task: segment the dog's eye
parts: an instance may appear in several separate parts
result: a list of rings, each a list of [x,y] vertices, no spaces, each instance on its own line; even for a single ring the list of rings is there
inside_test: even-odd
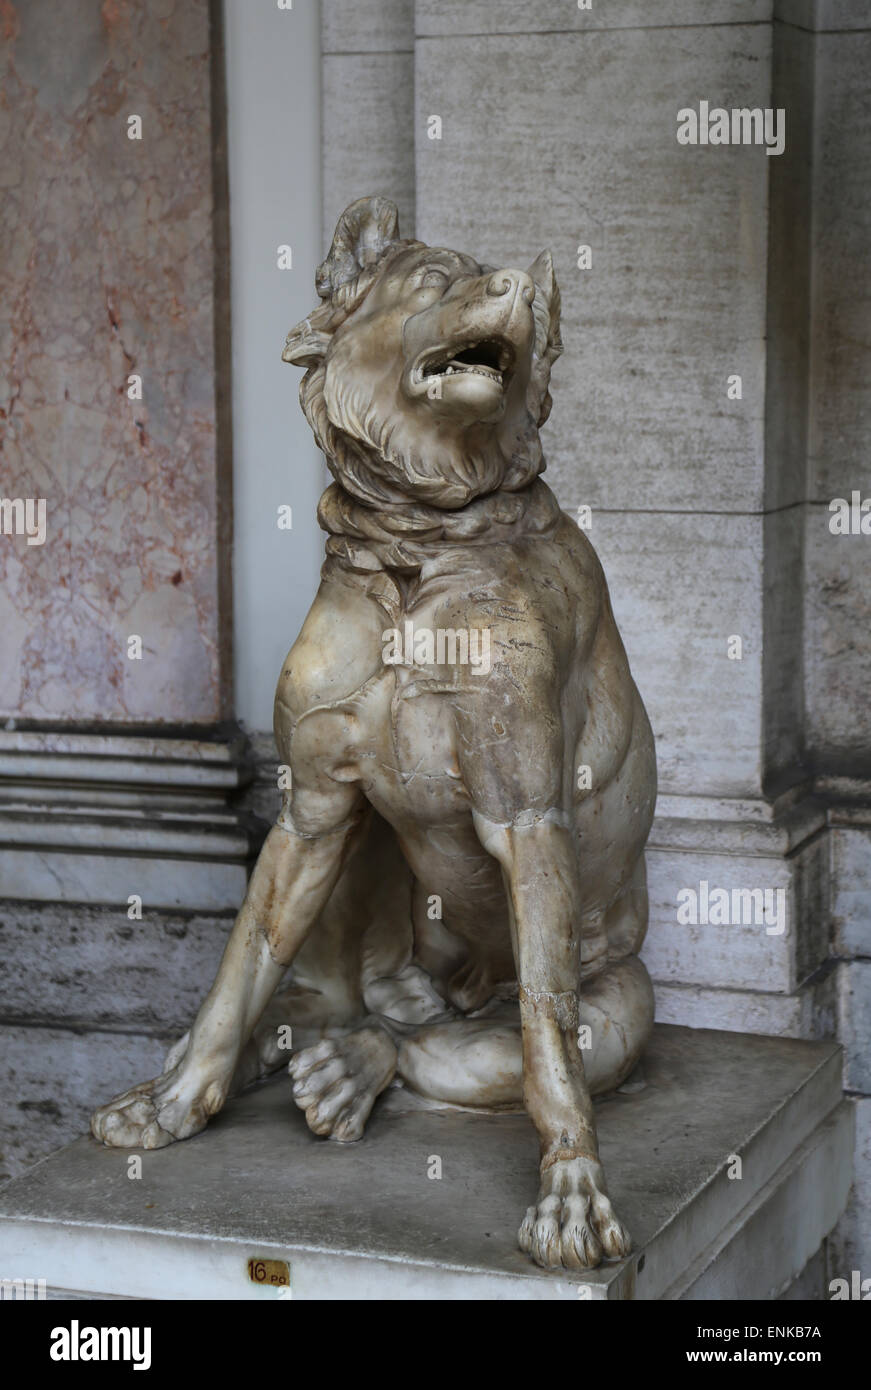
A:
[[[418,283],[418,288],[443,288],[449,281],[450,277],[446,271],[438,267],[433,266],[427,268],[419,274]]]

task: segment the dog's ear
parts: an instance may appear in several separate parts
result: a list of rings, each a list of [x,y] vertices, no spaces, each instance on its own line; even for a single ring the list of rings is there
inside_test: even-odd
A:
[[[316,271],[316,289],[322,300],[331,299],[341,291],[346,291],[342,298],[347,298],[347,288],[354,284],[362,272],[374,270],[385,253],[399,241],[398,212],[395,203],[385,198],[376,196],[359,199],[350,205],[339,218],[329,255]]]
[[[532,307],[535,329],[533,361],[528,398],[530,410],[540,426],[548,417],[552,403],[548,388],[552,364],[563,350],[560,332],[560,320],[561,300],[550,251],[543,251],[529,268],[528,273],[534,282],[536,291]]]
[[[282,361],[307,368],[319,365],[323,360],[331,341],[332,333],[344,315],[336,315],[331,305],[326,304],[320,306],[291,330],[287,337],[285,346],[282,352]]]
[[[384,197],[368,197],[353,202],[340,217],[329,254],[316,271],[316,289],[323,303],[289,332],[282,355],[283,362],[310,368],[319,365],[324,359],[334,332],[362,301],[376,278],[379,263],[387,252],[399,243],[398,211],[394,203]]]

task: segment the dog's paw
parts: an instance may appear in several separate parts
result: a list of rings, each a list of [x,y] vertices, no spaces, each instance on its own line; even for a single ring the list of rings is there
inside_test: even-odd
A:
[[[93,1137],[109,1147],[156,1149],[193,1136],[204,1129],[210,1117],[220,1110],[226,1098],[228,1087],[213,1070],[208,1075],[186,1064],[182,1053],[182,1061],[156,1079],[139,1084],[96,1110],[91,1117],[90,1127]]]
[[[585,1157],[558,1161],[543,1171],[538,1204],[529,1208],[518,1235],[520,1248],[543,1268],[561,1267],[572,1270],[593,1269],[604,1259],[620,1260],[630,1253],[631,1241],[628,1233],[616,1215],[607,1194],[601,1165]]]
[[[154,1149],[164,1147],[187,1135],[175,1134],[160,1123],[160,1109],[153,1093],[157,1080],[140,1084],[96,1110],[92,1115],[90,1125],[92,1135],[105,1145],[112,1147]],[[198,1128],[204,1128],[207,1119],[204,1115]],[[194,1133],[197,1129],[191,1128],[188,1133]]]
[[[392,1080],[396,1070],[397,1050],[391,1038],[381,1029],[372,1027],[359,1030],[342,1037],[324,1040],[298,1054],[291,1060],[288,1069],[294,1081],[293,1097],[297,1105],[304,1110],[309,1128],[316,1134],[342,1142],[351,1142],[360,1139],[376,1098]]]

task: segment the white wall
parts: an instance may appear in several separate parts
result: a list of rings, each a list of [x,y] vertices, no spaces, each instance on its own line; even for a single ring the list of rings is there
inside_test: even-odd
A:
[[[280,362],[287,331],[317,304],[313,271],[324,255],[321,221],[320,123],[320,17],[318,0],[293,0],[292,10],[280,10],[276,0],[224,0],[227,82],[231,257],[234,487],[234,658],[236,714],[250,732],[271,730],[274,691],[281,664],[300,627],[316,590],[324,540],[315,520],[316,504],[328,477],[298,403],[299,369]],[[293,530],[278,530],[277,509],[283,503],[293,508]],[[278,270],[276,249],[283,243],[292,246],[292,270]]]

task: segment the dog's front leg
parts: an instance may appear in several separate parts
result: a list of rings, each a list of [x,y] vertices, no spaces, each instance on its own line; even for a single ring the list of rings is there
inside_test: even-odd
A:
[[[212,987],[188,1035],[170,1052],[163,1075],[136,1087],[97,1110],[90,1121],[93,1135],[110,1146],[156,1148],[198,1133],[224,1104],[241,1052],[285,972],[317,918],[336,881],[361,818],[355,812],[344,823],[318,836],[305,836],[281,825],[274,826],[266,839]]]
[[[501,863],[509,901],[521,1010],[524,1102],[540,1138],[540,1189],[537,1205],[529,1209],[519,1233],[520,1246],[540,1265],[577,1269],[595,1267],[603,1256],[617,1259],[629,1253],[630,1241],[609,1200],[599,1156],[594,1113],[586,1081],[578,1033],[578,988],[580,976],[579,902],[576,851],[569,829],[546,816],[530,817],[529,822],[502,826],[477,813],[474,822],[483,846]]]

